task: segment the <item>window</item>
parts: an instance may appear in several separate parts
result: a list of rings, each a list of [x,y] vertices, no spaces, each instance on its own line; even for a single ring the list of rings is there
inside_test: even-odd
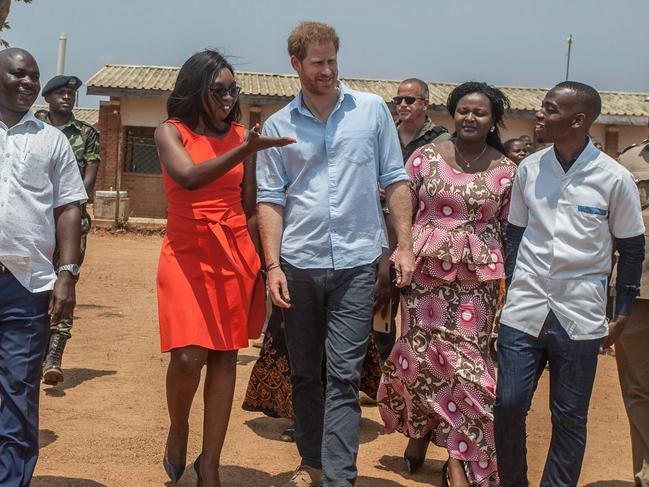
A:
[[[124,172],[144,174],[161,174],[162,172],[156,146],[154,140],[154,127],[125,127],[125,143]]]

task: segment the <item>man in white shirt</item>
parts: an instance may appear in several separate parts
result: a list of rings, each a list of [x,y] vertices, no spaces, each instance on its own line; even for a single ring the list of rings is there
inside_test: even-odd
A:
[[[35,118],[30,109],[40,90],[40,75],[36,60],[23,49],[10,48],[0,52],[0,290],[0,429],[0,486],[5,487],[26,487],[30,484],[38,454],[38,419],[39,385],[42,363],[49,335],[50,322],[72,314],[75,302],[75,283],[77,278],[81,227],[81,205],[87,198],[72,149],[63,133]],[[52,256],[56,241],[60,250],[58,278],[53,269]]]
[[[499,370],[495,411],[495,434],[501,487],[528,486],[527,478],[525,421],[539,376],[548,362],[550,370],[550,404],[552,415],[552,439],[540,486],[550,487],[577,486],[585,449],[587,416],[600,345],[615,342],[626,324],[632,303],[638,292],[644,249],[644,227],[637,188],[630,173],[594,146],[588,137],[589,129],[601,111],[601,97],[592,87],[576,82],[563,82],[548,91],[536,116],[535,132],[539,142],[555,144],[531,155],[521,162],[512,191],[507,242],[506,273],[511,282],[502,315],[498,344]],[[614,243],[620,255],[616,288],[618,298],[613,321],[608,325],[605,317],[606,289]]]

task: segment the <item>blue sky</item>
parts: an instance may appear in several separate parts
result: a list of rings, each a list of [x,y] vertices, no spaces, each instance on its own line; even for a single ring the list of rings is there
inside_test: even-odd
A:
[[[172,2],[167,0],[34,0],[31,5],[14,3],[9,19],[13,29],[2,34],[11,45],[26,48],[37,58],[45,81],[55,74],[58,34],[66,31],[68,38],[66,73],[77,75],[85,81],[106,63],[179,66],[191,54],[205,47],[221,49],[239,70],[286,73],[292,72],[286,53],[286,38],[292,27],[302,20],[316,20],[330,23],[336,28],[341,39],[339,66],[341,76],[391,79],[419,77],[429,81],[459,82],[467,80],[482,80],[499,85],[549,87],[565,78],[566,38],[572,32],[574,39],[570,78],[591,84],[601,90],[636,91],[649,92],[649,0],[536,0],[449,1],[427,0],[328,0],[324,1],[302,0],[188,0]],[[98,106],[98,97],[81,95],[80,106]]]

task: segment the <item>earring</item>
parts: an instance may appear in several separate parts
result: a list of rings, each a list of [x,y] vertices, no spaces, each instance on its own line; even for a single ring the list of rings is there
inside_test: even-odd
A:
[[[492,131],[492,134],[495,130],[495,126],[492,126],[490,130],[491,133]]]

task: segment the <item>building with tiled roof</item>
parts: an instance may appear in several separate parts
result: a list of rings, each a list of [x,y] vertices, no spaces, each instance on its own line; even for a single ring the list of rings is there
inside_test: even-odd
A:
[[[179,68],[174,67],[141,66],[109,64],[100,69],[88,82],[88,94],[127,97],[165,98],[171,93]],[[290,101],[299,89],[299,81],[296,75],[238,71],[236,75],[238,84],[242,89],[242,102],[254,103]],[[623,118],[631,125],[647,126],[649,114],[649,104],[645,100],[649,97],[649,93],[637,93],[602,91],[602,116]],[[539,107],[547,88],[534,88],[499,86],[510,99],[512,112],[533,112]],[[371,92],[379,95],[389,104],[397,89],[399,81],[355,78],[340,78],[352,89]],[[456,85],[451,83],[428,82],[431,108],[444,110],[447,96]]]
[[[166,117],[165,101],[172,90],[178,73],[179,67],[166,67],[108,64],[101,69],[87,81],[87,94],[109,96],[110,102],[102,102],[99,126],[102,133],[102,165],[96,189],[106,189],[117,186],[117,165],[121,171],[121,188],[129,190],[133,216],[158,217],[165,215],[165,204],[159,163],[152,137],[153,131]],[[593,126],[592,135],[604,145],[606,152],[615,157],[626,146],[646,138],[649,119],[649,93],[637,93],[601,91],[603,105],[602,114]],[[299,89],[299,80],[297,75],[236,71],[237,84],[242,88],[240,102],[243,123],[248,126],[263,122],[266,118],[292,100]],[[533,135],[534,115],[546,92],[547,88],[534,88],[499,86],[510,99],[511,109],[507,114],[503,140],[525,134]],[[445,105],[448,95],[456,84],[428,82],[430,97],[429,115],[434,123],[452,128],[452,117],[446,112]],[[392,97],[396,94],[399,81],[355,78],[340,78],[352,89],[374,93],[382,97],[391,108]]]

